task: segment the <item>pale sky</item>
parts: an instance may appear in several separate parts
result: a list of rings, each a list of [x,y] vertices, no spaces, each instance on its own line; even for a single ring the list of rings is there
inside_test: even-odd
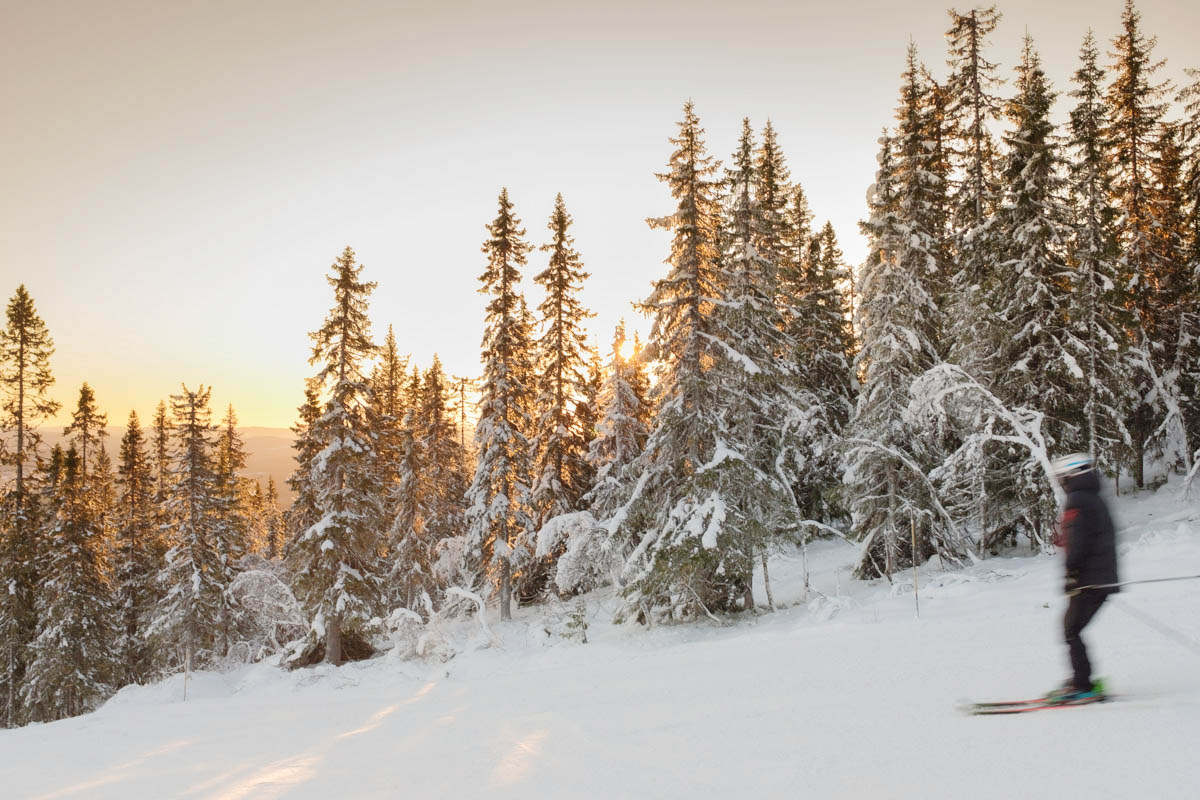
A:
[[[653,174],[664,169],[683,100],[693,98],[714,156],[727,159],[744,116],[774,123],[794,177],[803,183],[819,223],[831,219],[851,263],[864,256],[856,223],[863,215],[881,126],[890,125],[909,37],[937,75],[944,75],[946,2],[625,2],[252,2],[72,2],[0,0],[0,295],[26,283],[56,342],[54,395],[70,410],[85,379],[115,425],[134,407],[143,418],[181,382],[213,384],[216,409],[233,402],[244,425],[289,426],[309,373],[307,332],[318,328],[332,301],[323,275],[345,245],[353,247],[378,287],[371,305],[379,342],[392,323],[401,348],[426,366],[436,350],[450,373],[477,375],[485,298],[476,291],[484,263],[480,248],[501,187],[506,185],[534,245],[543,244],[555,194],[561,192],[576,222],[572,232],[591,276],[582,299],[598,313],[592,326],[605,353],[619,317],[645,330],[630,308],[665,271],[668,237],[643,221],[672,211],[669,193]],[[1057,89],[1068,91],[1082,35],[1090,25],[1104,43],[1119,30],[1120,0],[1008,1],[989,55],[1009,77],[1027,28]],[[1138,5],[1171,81],[1200,63],[1200,2],[1146,0]],[[545,253],[533,252],[525,283],[545,266]]]

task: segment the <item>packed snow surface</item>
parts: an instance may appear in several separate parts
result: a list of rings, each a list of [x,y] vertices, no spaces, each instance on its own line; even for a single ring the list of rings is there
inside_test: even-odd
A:
[[[1085,635],[1098,670],[1121,699],[1105,704],[1003,717],[967,717],[955,709],[961,699],[1013,699],[1039,695],[1066,677],[1060,557],[1014,554],[951,573],[928,564],[919,577],[920,620],[915,619],[911,575],[891,586],[852,580],[853,548],[839,541],[810,546],[807,562],[812,585],[806,600],[801,554],[781,555],[770,564],[778,611],[717,626],[707,622],[651,629],[609,624],[614,598],[604,591],[587,596],[588,644],[547,635],[548,609],[520,608],[511,623],[489,622],[496,639],[470,635],[475,623],[456,629],[460,644],[475,644],[444,664],[383,658],[362,663],[285,672],[266,664],[193,676],[185,703],[181,676],[153,686],[126,688],[95,714],[0,733],[0,793],[5,798],[523,798],[1004,798],[1196,798],[1200,793],[1200,580],[1133,586],[1104,607]],[[1172,488],[1118,502],[1123,579],[1200,574],[1200,505],[1180,502]]]

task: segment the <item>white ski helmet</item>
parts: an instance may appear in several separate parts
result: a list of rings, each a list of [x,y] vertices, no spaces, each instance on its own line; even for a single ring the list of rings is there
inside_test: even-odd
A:
[[[1056,458],[1051,465],[1055,476],[1060,479],[1066,478],[1081,474],[1092,469],[1093,465],[1092,459],[1087,454],[1075,453]]]

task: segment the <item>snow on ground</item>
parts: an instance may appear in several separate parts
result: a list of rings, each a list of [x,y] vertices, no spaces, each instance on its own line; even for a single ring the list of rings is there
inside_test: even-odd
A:
[[[184,703],[180,676],[155,686],[126,688],[96,714],[0,733],[0,794],[5,798],[497,798],[970,798],[1194,798],[1200,795],[1200,580],[1132,587],[1106,606],[1085,634],[1100,672],[1122,699],[1113,703],[1006,717],[966,717],[954,707],[959,699],[1009,699],[1038,695],[1066,677],[1066,653],[1061,641],[1061,563],[1053,556],[992,558],[959,573],[925,569],[919,578],[921,619],[915,620],[911,582],[867,584],[850,579],[853,550],[841,542],[823,542],[810,548],[808,562],[814,590],[805,602],[800,553],[777,558],[770,568],[779,612],[719,627],[706,623],[652,629],[610,625],[612,596],[599,593],[588,598],[589,644],[546,638],[541,608],[521,609],[512,623],[491,625],[503,645],[474,650],[439,665],[390,659],[286,673],[266,665],[194,676]],[[1200,504],[1181,504],[1171,489],[1119,503],[1124,579],[1200,574]]]

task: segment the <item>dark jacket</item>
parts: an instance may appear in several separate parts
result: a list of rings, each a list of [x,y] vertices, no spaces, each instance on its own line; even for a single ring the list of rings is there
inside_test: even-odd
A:
[[[1067,497],[1060,523],[1066,546],[1066,575],[1069,583],[1073,581],[1076,587],[1118,583],[1116,545],[1114,525],[1107,507],[1099,492],[1100,484],[1097,471],[1089,471],[1066,479],[1063,484]],[[1114,587],[1108,591],[1119,591]]]

